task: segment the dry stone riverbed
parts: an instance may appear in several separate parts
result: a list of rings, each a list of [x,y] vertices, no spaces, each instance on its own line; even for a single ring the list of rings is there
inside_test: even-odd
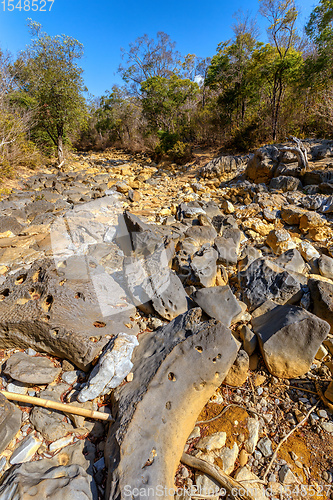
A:
[[[202,152],[186,165],[155,164],[146,156],[113,150],[73,155],[59,173],[53,166],[23,177],[0,202],[0,391],[40,398],[108,414],[109,421],[90,418],[0,396],[0,500],[36,499],[73,500],[168,498],[332,499],[333,491],[333,142],[304,140],[310,162],[307,171],[301,170],[293,153],[268,145],[247,156],[220,156],[209,161]]]

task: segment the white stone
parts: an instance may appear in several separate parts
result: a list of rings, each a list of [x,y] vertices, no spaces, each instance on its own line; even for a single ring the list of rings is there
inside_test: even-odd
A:
[[[197,426],[195,427],[194,428],[190,434],[188,438],[188,440],[194,439],[200,437],[201,432],[200,431],[200,427]]]
[[[27,393],[29,387],[26,385],[22,383],[18,382],[11,382],[13,383],[9,383],[6,388],[7,391],[10,392],[17,394],[21,394],[23,395]]]
[[[306,261],[310,261],[310,260],[319,258],[320,257],[320,253],[307,241],[302,241],[298,246],[298,250],[299,250],[302,256]]]
[[[255,480],[261,481],[256,475],[251,472],[247,466],[245,466],[239,469],[238,469],[235,475],[235,479],[239,482],[241,482],[243,488],[247,491],[252,493],[252,497],[256,500],[267,500],[265,492],[264,485],[255,482]]]
[[[131,371],[133,366],[131,359],[134,349],[139,343],[137,339],[134,335],[129,335],[125,333],[119,333],[116,337],[110,341],[102,355],[101,355],[97,364],[92,371],[88,381],[84,388],[80,392],[77,398],[79,402],[85,402],[93,399],[101,395],[105,395],[120,384]]]
[[[15,464],[26,462],[30,461],[30,460],[37,451],[42,444],[42,440],[38,439],[35,434],[31,434],[24,439],[14,451],[10,459],[10,464],[14,465]]]
[[[73,439],[74,439],[74,435],[70,435],[63,438],[57,440],[50,444],[48,449],[49,449],[50,452],[55,452],[72,443]]]
[[[67,371],[63,373],[61,377],[63,381],[69,384],[70,385],[74,384],[77,381],[78,377],[78,371]]]
[[[329,433],[333,434],[333,423],[331,422],[323,422],[319,425],[321,425],[322,429]]]
[[[235,463],[239,452],[239,448],[236,442],[235,442],[232,448],[225,447],[221,450],[220,455],[223,465],[223,471],[228,475],[232,473],[234,469]]]
[[[226,439],[227,436],[225,432],[221,431],[223,432],[218,432],[213,434],[209,436],[207,436],[199,440],[196,446],[197,449],[210,451],[220,449],[225,445]]]
[[[256,447],[258,441],[259,435],[259,421],[255,418],[248,418],[247,422],[247,426],[249,431],[249,436],[246,442],[245,443],[245,448],[248,453],[252,454],[254,451]]]

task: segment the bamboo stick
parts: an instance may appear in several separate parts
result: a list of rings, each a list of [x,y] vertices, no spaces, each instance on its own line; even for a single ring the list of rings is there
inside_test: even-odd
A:
[[[56,402],[56,401],[49,400],[37,397],[13,393],[5,391],[0,391],[0,395],[1,394],[10,400],[22,402],[40,406],[64,412],[78,415],[86,417],[86,418],[99,419],[107,421],[113,421],[112,417],[106,413],[104,413],[66,404]]]

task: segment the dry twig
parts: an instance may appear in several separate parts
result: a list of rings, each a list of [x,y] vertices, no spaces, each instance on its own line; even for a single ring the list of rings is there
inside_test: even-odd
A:
[[[242,484],[226,474],[220,469],[216,466],[196,457],[190,455],[186,453],[183,453],[181,460],[182,463],[188,466],[196,469],[208,475],[221,485],[221,487],[228,491],[232,499],[251,500],[256,500],[248,490]]]
[[[318,404],[317,402],[309,411],[303,419],[285,436],[279,443],[271,459],[265,472],[263,477],[263,481],[266,481],[266,478],[271,467],[273,463],[276,458],[278,452],[283,443],[288,440],[289,437],[309,418],[310,414],[314,411]]]

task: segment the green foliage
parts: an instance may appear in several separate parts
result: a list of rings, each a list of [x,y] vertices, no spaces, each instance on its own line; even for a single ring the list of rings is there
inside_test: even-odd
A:
[[[183,79],[173,74],[170,78],[160,77],[151,77],[141,84],[143,116],[146,118],[150,130],[153,131],[163,130],[171,133],[176,131],[181,137],[187,134],[190,124],[190,115],[197,96],[199,92],[199,88],[198,84],[187,79]]]
[[[62,145],[66,137],[75,131],[77,127],[83,127],[86,117],[86,109],[85,100],[82,93],[84,89],[82,74],[83,70],[76,64],[76,60],[83,56],[83,45],[73,38],[65,35],[59,35],[52,37],[43,32],[40,24],[29,20],[29,25],[33,38],[32,43],[16,62],[17,82],[22,93],[22,100],[27,94],[33,104],[36,127],[45,131],[53,143],[57,147],[59,162],[63,159]]]

